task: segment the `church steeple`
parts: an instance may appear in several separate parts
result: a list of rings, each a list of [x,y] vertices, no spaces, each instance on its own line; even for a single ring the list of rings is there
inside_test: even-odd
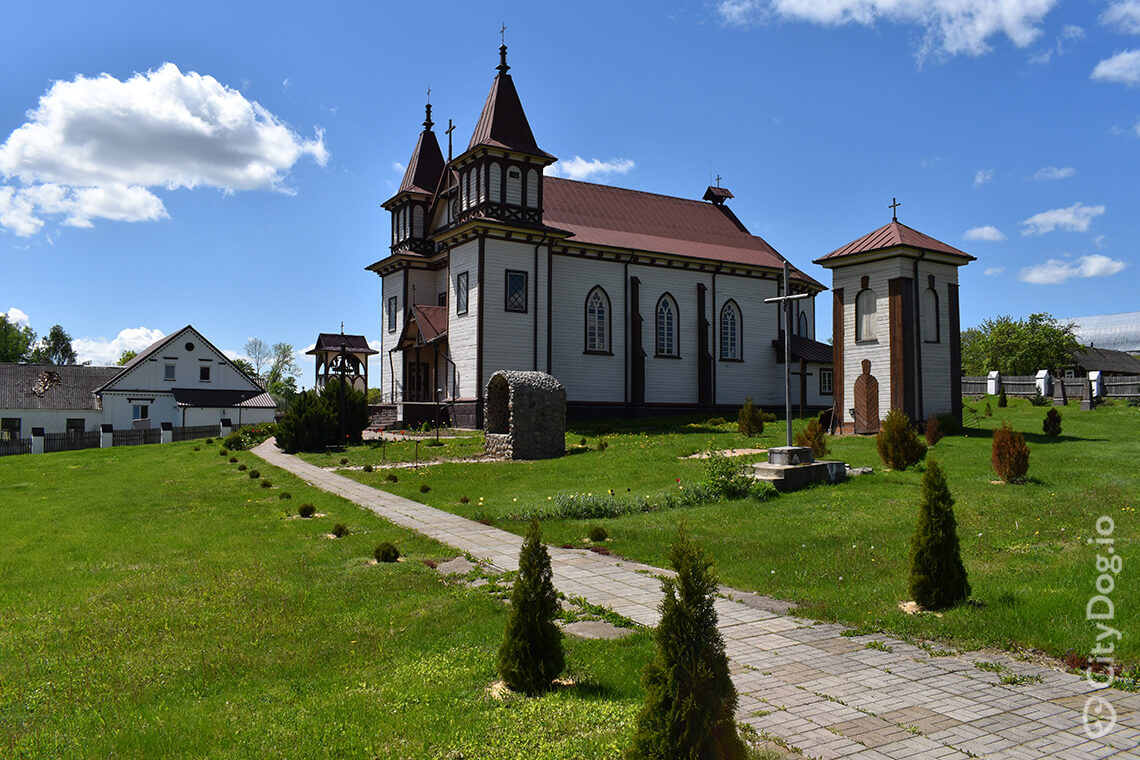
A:
[[[434,251],[434,245],[428,240],[427,221],[431,200],[438,186],[444,170],[444,160],[435,134],[432,130],[431,106],[430,101],[426,106],[423,127],[397,193],[382,205],[392,213],[392,252],[412,251],[431,255]]]
[[[497,147],[551,160],[555,158],[539,148],[535,139],[511,76],[508,72],[510,68],[506,61],[507,47],[504,43],[499,49],[500,59],[496,76],[468,146],[468,150],[481,146]]]

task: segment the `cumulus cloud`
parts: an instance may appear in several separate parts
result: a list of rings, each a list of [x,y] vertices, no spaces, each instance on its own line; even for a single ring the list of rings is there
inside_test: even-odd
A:
[[[1065,25],[1057,37],[1054,45],[1038,52],[1029,58],[1029,64],[1048,64],[1055,53],[1058,57],[1063,56],[1068,51],[1070,44],[1082,39],[1086,36],[1083,28],[1076,25]]]
[[[329,157],[320,128],[311,140],[300,137],[265,108],[208,75],[182,71],[169,62],[157,69],[122,81],[107,74],[54,82],[22,124],[0,146],[0,173],[8,184],[0,185],[0,225],[20,236],[31,236],[43,228],[47,217],[62,217],[63,224],[89,228],[95,219],[146,221],[167,218],[166,207],[153,190],[210,187],[225,191],[268,190],[292,193],[286,182],[287,172],[306,155],[323,167]]]
[[[925,37],[919,52],[920,60],[931,53],[980,55],[990,51],[989,39],[1003,33],[1018,47],[1027,47],[1041,34],[1040,23],[1056,4],[1056,0],[718,0],[717,11],[724,24],[744,25],[778,19],[805,21],[824,25],[861,24],[870,27],[880,20],[903,24],[913,24],[924,28]]]
[[[994,169],[982,169],[977,171],[973,183],[975,187],[977,187],[992,181],[994,174]]]
[[[1055,259],[1050,259],[1041,264],[1024,268],[1019,272],[1019,279],[1024,282],[1035,284],[1059,284],[1074,278],[1085,278],[1111,276],[1116,274],[1126,267],[1126,262],[1112,259],[1099,254],[1085,255],[1071,262]]]
[[[1039,235],[1058,229],[1083,232],[1087,231],[1093,219],[1105,213],[1106,207],[1102,205],[1089,206],[1078,202],[1067,208],[1050,210],[1036,214],[1023,221],[1022,235]]]
[[[1140,83],[1140,50],[1128,50],[1114,54],[1111,58],[1100,60],[1089,77],[1094,80],[1133,85]]]
[[[571,159],[558,161],[546,169],[546,174],[557,177],[563,177],[578,180],[584,180],[596,176],[619,174],[626,174],[634,168],[635,164],[633,160],[624,158],[607,161],[596,159],[587,160],[576,155]]]
[[[141,327],[122,329],[114,339],[98,338],[78,338],[71,342],[80,363],[88,361],[95,365],[115,365],[125,349],[139,352],[166,336],[161,330]]]
[[[997,228],[991,225],[987,225],[970,229],[965,232],[963,236],[965,240],[998,241],[1006,240],[1006,236]]]
[[[392,161],[392,167],[393,171],[402,175],[406,170],[406,166],[400,162],[396,161]]]
[[[1119,0],[1111,4],[1100,17],[1101,23],[1117,26],[1120,31],[1132,34],[1140,34],[1140,0]]]
[[[1032,175],[1032,179],[1036,181],[1046,181],[1063,179],[1073,177],[1076,173],[1075,168],[1071,167],[1060,168],[1052,166],[1048,166],[1040,169]]]
[[[5,315],[8,321],[21,327],[27,327],[31,324],[28,315],[21,310],[15,307],[11,307]]]
[[[997,276],[1005,272],[1006,267],[989,267],[984,270],[984,276]]]

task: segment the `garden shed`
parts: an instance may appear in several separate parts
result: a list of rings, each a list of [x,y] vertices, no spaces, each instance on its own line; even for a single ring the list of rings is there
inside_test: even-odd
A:
[[[488,455],[511,459],[542,459],[559,457],[565,454],[566,405],[566,390],[556,378],[544,372],[501,370],[494,373],[488,383],[485,395],[485,450]]]

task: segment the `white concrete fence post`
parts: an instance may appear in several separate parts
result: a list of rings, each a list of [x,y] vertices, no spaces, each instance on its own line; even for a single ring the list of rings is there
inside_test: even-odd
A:
[[[988,373],[987,378],[987,383],[986,394],[995,396],[1000,395],[1002,388],[1002,380],[1001,373],[995,370]]]
[[[221,418],[219,426],[220,430],[220,437],[224,438],[232,432],[232,421],[228,418]]]
[[[40,454],[44,453],[44,441],[45,433],[43,427],[33,427],[31,435],[31,454]]]
[[[1036,389],[1037,393],[1043,396],[1048,397],[1052,395],[1052,379],[1048,370],[1041,370],[1036,373],[1035,380]]]
[[[165,444],[173,442],[173,426],[172,422],[162,422],[160,425],[160,443]]]
[[[113,447],[113,425],[110,423],[102,423],[100,426],[100,448],[109,448]]]

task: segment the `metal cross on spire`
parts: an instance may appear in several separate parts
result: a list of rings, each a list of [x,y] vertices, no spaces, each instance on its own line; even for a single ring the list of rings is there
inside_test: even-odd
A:
[[[455,125],[453,124],[452,119],[449,118],[448,128],[445,131],[448,137],[448,161],[450,162],[452,159],[452,134],[455,129]]]
[[[505,45],[505,31],[506,27],[505,22],[504,22],[501,27],[500,34],[501,32],[501,44]]]
[[[721,175],[717,174],[716,178],[716,185],[719,189],[720,186],[720,182],[722,178]]]
[[[430,84],[427,88],[427,101],[429,105],[430,103],[430,99],[431,91]]]
[[[791,353],[790,344],[791,340],[792,316],[791,302],[811,297],[809,293],[790,294],[790,264],[785,260],[783,271],[783,295],[775,297],[764,299],[764,303],[779,303],[785,312],[784,344],[785,362],[784,360],[785,374],[786,446],[792,447],[791,396],[791,374],[790,361]]]
[[[897,208],[902,205],[896,201],[898,200],[893,197],[892,200],[892,204],[887,207],[892,209],[892,221],[897,222]]]

